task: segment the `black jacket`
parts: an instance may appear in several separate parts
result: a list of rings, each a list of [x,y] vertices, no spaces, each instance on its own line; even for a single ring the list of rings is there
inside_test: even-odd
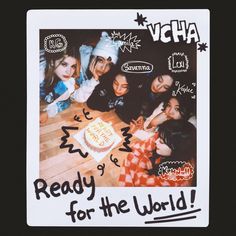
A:
[[[94,110],[98,110],[103,112],[108,111],[115,109],[115,111],[122,121],[123,121],[128,124],[129,124],[132,119],[137,119],[137,118],[139,114],[139,106],[137,106],[137,104],[135,100],[135,91],[130,89],[128,93],[123,96],[121,96],[117,97],[114,92],[112,84],[113,81],[111,79],[107,82],[108,81],[103,81],[98,85],[96,87],[91,95],[87,101],[87,103],[88,107]]]
[[[149,78],[145,78],[141,84],[138,87],[136,94],[136,103],[139,110],[139,116],[143,116],[144,118],[148,118],[153,112],[160,104],[162,102],[170,95],[170,92],[166,92],[162,94],[154,94],[151,90],[151,85],[153,80]]]

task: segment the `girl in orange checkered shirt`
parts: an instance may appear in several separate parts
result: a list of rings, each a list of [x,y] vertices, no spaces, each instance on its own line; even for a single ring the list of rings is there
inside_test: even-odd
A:
[[[128,186],[133,187],[138,186],[142,187],[155,186],[195,186],[196,146],[196,128],[190,122],[182,120],[168,120],[159,126],[158,133],[146,141],[142,141],[135,143],[132,147],[132,152],[129,153],[122,166],[119,178],[119,182],[120,186]]]

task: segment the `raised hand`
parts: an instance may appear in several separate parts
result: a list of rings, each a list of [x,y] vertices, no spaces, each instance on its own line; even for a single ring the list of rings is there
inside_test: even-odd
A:
[[[161,112],[161,113],[154,117],[151,121],[147,128],[150,128],[155,127],[170,119],[172,119],[168,116],[167,116],[165,112]]]
[[[93,58],[90,63],[89,68],[90,72],[92,73],[93,77],[95,80],[99,80],[99,77],[97,73],[96,74],[95,63],[95,58]]]
[[[135,120],[133,119],[130,123],[130,133],[134,133],[135,131],[139,129],[143,129],[144,123],[144,118],[141,116],[139,117]]]

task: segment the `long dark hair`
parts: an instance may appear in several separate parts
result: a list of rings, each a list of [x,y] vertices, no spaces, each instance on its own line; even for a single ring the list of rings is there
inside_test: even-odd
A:
[[[102,56],[98,56],[92,55],[90,57],[88,66],[85,73],[87,77],[87,79],[88,79],[90,80],[93,76],[91,72],[89,66],[90,68],[90,62],[91,64],[92,60],[95,60],[94,66],[96,66],[96,65]],[[109,72],[112,71],[112,70],[114,66],[113,62],[112,64],[111,62],[111,66],[110,71],[109,70],[106,74],[109,74]],[[100,76],[103,77],[106,75],[104,73],[104,75]]]
[[[191,111],[191,105],[190,98],[186,96],[182,95],[180,95],[174,96],[170,95],[166,97],[163,103],[163,107],[162,111],[164,111],[168,105],[170,100],[172,98],[177,100],[179,104],[179,110],[181,117],[181,119],[185,119],[186,120],[190,117]]]
[[[155,108],[159,106],[161,102],[165,100],[171,95],[174,85],[174,80],[175,80],[173,76],[170,72],[161,70],[163,71],[155,71],[148,74],[145,78],[143,76],[143,83],[139,86],[141,93],[144,98],[142,99],[141,104],[142,104],[140,109],[141,111],[140,115],[141,115],[147,118],[148,117],[151,115]],[[163,76],[161,75],[166,75],[170,76],[173,80],[173,82],[169,89],[166,91],[165,92],[156,94],[151,91],[151,87],[152,83],[158,76]]]
[[[170,76],[173,80],[173,82],[171,86],[166,92],[162,93],[162,95],[167,94],[169,95],[172,90],[174,86],[175,78],[174,74],[172,73],[167,69],[161,68],[163,69],[159,68],[154,68],[154,70],[150,73],[148,75],[148,80],[149,90],[150,90],[152,82],[158,77],[165,75],[166,75]]]
[[[148,174],[151,175],[153,174],[158,175],[159,165],[164,161],[189,161],[196,158],[196,129],[194,125],[187,121],[183,120],[168,120],[159,126],[158,132],[160,137],[163,141],[171,150],[171,156],[167,157],[162,157],[156,153],[156,150],[154,150],[150,159],[152,163],[152,169],[148,170]],[[160,157],[162,161],[158,164],[156,164],[156,160]]]
[[[45,90],[46,94],[50,93],[53,89],[54,87],[60,79],[56,76],[54,72],[57,67],[55,66],[55,62],[56,60],[60,60],[60,62],[58,65],[58,66],[64,61],[66,57],[70,56],[75,58],[77,62],[76,69],[72,77],[76,78],[79,77],[80,65],[80,59],[79,50],[75,47],[69,47],[60,53],[48,54],[46,54],[46,59],[47,63],[45,73]]]
[[[128,84],[128,90],[129,90],[127,94],[123,96],[125,96],[125,97],[129,96],[134,93],[135,93],[135,88],[136,90],[137,86],[135,75],[128,73],[122,71],[120,66],[118,65],[117,65],[113,67],[110,73],[105,76],[104,77],[101,83],[102,84],[108,89],[111,94],[114,94],[113,87],[113,82],[114,82],[117,75],[121,75],[125,77]]]

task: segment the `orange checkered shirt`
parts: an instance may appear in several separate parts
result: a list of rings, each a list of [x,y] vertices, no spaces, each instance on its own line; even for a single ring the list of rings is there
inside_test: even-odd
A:
[[[152,169],[152,164],[150,158],[152,155],[152,151],[156,148],[155,142],[158,137],[158,132],[152,137],[145,141],[140,141],[135,143],[132,147],[132,152],[129,153],[123,163],[120,174],[119,179],[119,185],[122,187],[142,187],[167,186],[171,187],[172,186],[180,187],[181,186],[192,186],[192,178],[187,180],[177,180],[179,181],[173,180],[165,179],[161,176],[152,175],[148,175],[147,170]],[[157,158],[156,164],[160,164],[160,158]]]

